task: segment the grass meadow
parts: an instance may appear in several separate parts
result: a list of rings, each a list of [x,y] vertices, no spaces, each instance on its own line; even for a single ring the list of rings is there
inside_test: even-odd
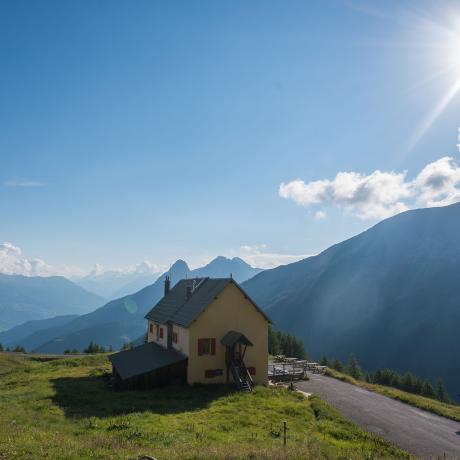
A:
[[[339,459],[411,458],[407,454],[393,447],[381,439],[363,431],[340,415],[317,397],[306,398],[300,393],[278,388],[256,387],[252,393],[238,393],[226,386],[167,387],[141,391],[114,392],[109,388],[110,368],[106,355],[61,359],[44,362],[36,360],[33,356],[18,356],[0,353],[0,459],[135,459],[142,455],[149,455],[159,459]],[[288,422],[287,446],[283,448],[282,421]]]

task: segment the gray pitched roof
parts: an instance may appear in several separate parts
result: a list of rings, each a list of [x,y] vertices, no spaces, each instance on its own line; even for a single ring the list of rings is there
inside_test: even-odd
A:
[[[232,278],[220,278],[216,279],[206,278],[198,278],[194,279],[181,280],[172,288],[170,292],[159,301],[144,318],[163,324],[170,322],[185,327],[189,327],[192,323],[217,296],[226,286],[232,283],[238,287],[260,313],[269,321],[269,319],[262,310],[258,307]]]
[[[141,375],[155,370],[187,359],[187,357],[173,348],[166,349],[152,341],[134,348],[130,350],[122,351],[112,354],[108,358],[120,376],[124,380],[137,375]]]

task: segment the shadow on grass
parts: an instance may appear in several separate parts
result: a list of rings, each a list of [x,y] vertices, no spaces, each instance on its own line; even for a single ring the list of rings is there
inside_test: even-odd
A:
[[[56,378],[51,381],[55,391],[52,401],[64,411],[66,417],[106,417],[146,411],[161,414],[177,413],[193,411],[208,407],[212,402],[234,392],[233,387],[222,385],[206,385],[190,386],[184,385],[161,387],[146,390],[114,392],[109,385],[109,375],[102,376],[68,377]]]

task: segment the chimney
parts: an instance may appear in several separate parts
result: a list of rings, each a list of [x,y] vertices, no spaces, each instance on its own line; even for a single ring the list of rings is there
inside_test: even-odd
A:
[[[165,296],[169,293],[170,289],[170,279],[168,275],[166,275],[164,283],[164,296]]]

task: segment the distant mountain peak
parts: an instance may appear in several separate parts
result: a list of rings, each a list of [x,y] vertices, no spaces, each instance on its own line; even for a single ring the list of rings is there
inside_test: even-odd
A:
[[[257,267],[254,267],[244,260],[242,258],[238,257],[233,257],[231,260],[234,262],[250,267],[255,268]]]
[[[177,259],[171,267],[171,270],[183,270],[190,271],[190,269],[187,263],[182,259]]]
[[[220,255],[211,260],[206,266],[210,266],[218,264],[226,264],[230,265],[235,264],[241,265],[247,268],[256,268],[254,267],[253,267],[248,263],[239,257],[227,258],[229,257],[222,256]]]

